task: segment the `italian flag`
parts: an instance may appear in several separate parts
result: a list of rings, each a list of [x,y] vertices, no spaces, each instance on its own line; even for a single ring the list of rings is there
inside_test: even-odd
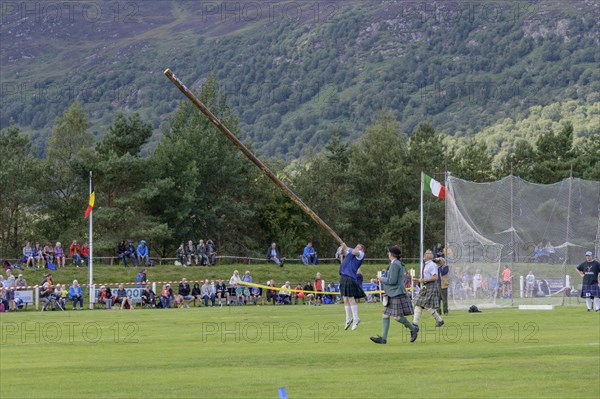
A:
[[[438,198],[445,200],[445,186],[440,183],[429,176],[423,173],[423,191],[431,193]]]

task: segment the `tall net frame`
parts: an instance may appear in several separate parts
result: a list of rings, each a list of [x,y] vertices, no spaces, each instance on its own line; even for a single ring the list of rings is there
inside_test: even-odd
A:
[[[450,175],[447,179],[446,220],[446,242],[449,271],[449,301],[453,308],[465,308],[473,304],[485,307],[502,307],[528,303],[561,305],[577,303],[580,283],[575,267],[584,260],[584,251],[595,250],[596,257],[600,255],[600,182],[571,178],[547,185],[531,183],[512,175],[494,182],[484,183],[473,183]]]

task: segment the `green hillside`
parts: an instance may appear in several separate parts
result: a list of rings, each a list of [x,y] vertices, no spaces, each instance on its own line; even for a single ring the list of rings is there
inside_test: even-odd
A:
[[[340,129],[343,139],[357,139],[383,107],[391,110],[405,132],[411,133],[420,121],[429,120],[438,132],[454,135],[471,135],[498,122],[519,118],[533,107],[571,100],[596,103],[599,90],[597,4],[592,1],[575,1],[432,3],[381,1],[280,2],[276,3],[248,2],[145,1],[121,3],[34,4],[27,8],[21,3],[12,3],[3,8],[1,32],[1,128],[7,127],[11,118],[30,135],[42,155],[54,121],[77,98],[90,116],[91,132],[98,138],[103,136],[118,111],[136,111],[153,126],[154,134],[145,151],[155,148],[169,117],[182,96],[161,73],[168,66],[189,86],[196,88],[211,74],[216,77],[238,119],[242,138],[249,139],[260,154],[291,159],[327,144],[334,129]]]

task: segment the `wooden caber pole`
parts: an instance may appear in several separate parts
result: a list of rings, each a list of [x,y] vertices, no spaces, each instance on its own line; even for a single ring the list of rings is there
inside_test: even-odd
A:
[[[268,169],[268,167],[261,161],[215,116],[211,112],[180,80],[176,77],[170,69],[166,69],[164,73],[169,80],[205,115],[221,132],[274,183],[324,230],[332,236],[340,245],[344,244],[343,240],[337,235],[333,229],[329,226],[313,211],[288,187]]]

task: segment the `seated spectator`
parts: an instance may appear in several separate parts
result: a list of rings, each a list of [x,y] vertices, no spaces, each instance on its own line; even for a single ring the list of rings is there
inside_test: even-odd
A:
[[[115,248],[116,264],[118,265],[120,259],[122,259],[126,250],[126,245],[125,240],[121,240],[117,245]]]
[[[57,268],[61,268],[60,267],[64,268],[65,266],[66,261],[64,251],[60,242],[56,242],[56,244],[54,248],[54,252],[56,260],[56,264]]]
[[[151,306],[153,309],[156,305],[156,295],[149,284],[147,284],[141,294],[142,304],[142,306],[147,305]]]
[[[192,240],[189,240],[187,244],[184,249],[186,256],[186,265],[191,266],[194,261],[197,266],[199,263],[199,259],[197,254],[198,248],[196,245],[194,245]]]
[[[78,302],[80,304],[79,309],[79,310],[83,310],[83,293],[81,288],[79,285],[77,280],[74,280],[72,285],[69,289],[69,299],[73,301],[73,310],[76,310],[76,306]]]
[[[250,301],[257,305],[261,298],[261,288],[257,287],[252,287],[250,291]]]
[[[45,262],[45,267],[46,265],[47,269],[49,264],[54,264],[54,246],[53,248],[51,244],[49,241],[45,247],[44,245],[43,254]]]
[[[249,271],[246,271],[244,275],[244,276],[241,277],[241,281],[247,283],[252,283],[252,276],[251,276]]]
[[[206,244],[206,248],[205,252],[207,257],[207,266],[211,266],[215,265],[216,261],[216,254],[217,256],[216,248],[212,240],[208,240]]]
[[[267,261],[272,262],[282,267],[284,266],[284,260],[285,259],[281,258],[279,250],[276,243],[274,241],[268,249],[267,254]]]
[[[205,245],[203,240],[201,239],[197,245],[196,248],[196,261],[198,265],[205,266],[208,264],[208,258],[206,252],[206,245]]]
[[[137,275],[136,276],[136,288],[139,288],[145,285],[147,278],[146,269],[140,269]]]
[[[61,296],[61,284],[58,284],[54,286],[54,290],[52,292],[51,296],[54,300],[59,307],[60,305],[60,308],[65,309],[62,305],[60,300]]]
[[[537,262],[541,262],[542,259],[541,259],[543,251],[543,247],[542,243],[540,243],[536,245],[534,249],[534,261]]]
[[[41,267],[41,263],[44,259],[43,248],[38,241],[33,248],[33,255],[36,260],[36,267],[39,269]]]
[[[196,302],[197,300],[199,304],[201,301],[201,291],[199,283],[194,283],[194,285],[191,292],[192,300],[194,302],[194,306],[196,306]]]
[[[229,285],[237,285],[241,280],[240,276],[239,275],[239,271],[237,270],[236,269],[233,273],[233,274],[229,281]]]
[[[315,302],[315,294],[311,293],[305,293],[305,295],[303,299],[303,304],[308,303],[306,304],[310,305]],[[303,288],[304,291],[314,291],[314,287],[310,281],[307,281]]]
[[[316,275],[314,282],[315,291],[318,292],[322,292],[324,291],[323,282],[320,272],[317,272]],[[316,294],[315,297],[315,306],[320,306],[322,302],[323,298],[323,294]]]
[[[301,260],[304,265],[317,265],[318,263],[318,259],[317,254],[314,248],[313,247],[312,242],[308,242],[305,248],[301,257]]]
[[[365,298],[366,303],[376,303],[376,295],[372,293],[368,293],[370,294],[367,294],[366,299]],[[374,278],[370,280],[370,283],[376,285],[374,286],[378,287],[378,280]]]
[[[35,260],[33,248],[31,246],[29,241],[28,240],[22,250],[23,258],[25,259],[26,267],[30,267],[33,268],[35,267]]]
[[[245,305],[245,299],[243,289],[244,288],[236,283],[234,285],[234,290],[236,298],[236,304],[239,305]]]
[[[266,295],[267,303],[271,303],[274,305],[277,303],[278,299],[278,295],[276,290],[274,289],[268,289]],[[274,282],[275,281],[269,280],[266,285],[269,287],[275,287]]]
[[[120,304],[122,309],[129,308],[127,309],[133,310],[133,306],[132,301],[130,297],[124,288],[123,284],[120,284],[116,293],[115,294],[114,299],[114,303],[116,304]]]
[[[51,304],[51,296],[53,289],[53,287],[47,282],[45,282],[40,289],[39,294],[40,301],[42,302],[42,311],[46,310],[49,304]],[[6,305],[6,306],[8,310],[8,301]]]
[[[303,304],[305,295],[303,292],[294,292],[293,296],[294,300],[294,304],[298,305],[298,299],[302,299]],[[303,289],[302,285],[298,282],[295,288],[295,290],[301,290]]]
[[[81,255],[81,247],[75,239],[69,247],[69,257],[73,259],[73,262],[77,268],[80,266],[82,260]]]
[[[207,278],[201,288],[201,297],[204,301],[205,307],[208,307],[208,301],[210,298],[211,302],[211,307],[214,307],[215,303],[216,295],[215,290],[215,286],[210,284],[208,279]]]
[[[180,265],[187,266],[188,264],[188,259],[185,248],[183,243],[181,243],[176,252],[176,256],[177,260],[180,264]]]
[[[27,285],[27,283],[22,274],[19,274],[17,279],[15,281],[15,287],[17,290],[22,289],[24,289]]]
[[[67,287],[65,283],[61,286],[60,295],[60,304],[62,308],[66,310],[66,304],[69,298],[69,287]]]
[[[137,260],[136,249],[134,245],[132,240],[128,240],[128,245],[127,243],[125,251],[122,255],[122,258],[124,263],[124,267],[128,267],[127,260],[131,259],[134,266],[138,266],[139,265]]]
[[[89,263],[90,253],[89,245],[86,241],[82,246],[81,251],[81,257],[87,267],[89,267]]]
[[[1,285],[5,288],[6,292],[6,297],[8,301],[9,306],[9,310],[17,311],[16,310],[15,296],[14,292],[16,278],[12,274],[12,272],[9,268],[5,271],[7,276],[5,280],[0,274],[0,281]]]
[[[286,283],[282,286],[280,291],[279,293],[280,303],[285,305],[287,304],[291,304],[291,289],[290,282],[286,280]]]
[[[9,303],[7,298],[6,289],[2,287],[0,287],[0,312],[8,312],[9,308]]]
[[[173,298],[173,294],[169,284],[165,284],[162,289],[161,292],[160,303],[161,301],[161,306],[163,309],[170,308],[172,303]]]
[[[145,240],[141,240],[136,250],[136,253],[138,261],[138,265],[141,265],[143,261],[147,267],[150,265],[149,260],[149,251]]]
[[[246,286],[243,286],[243,290],[244,300],[246,304],[251,302],[251,298],[252,299],[250,287]]]
[[[189,283],[188,283],[186,278],[182,278],[182,280],[180,284],[179,283],[178,292],[177,303],[180,303],[182,308],[186,307],[189,308],[189,303],[191,303],[194,299],[190,293],[191,289]],[[187,300],[188,302],[186,305],[185,302],[183,302]]]
[[[98,293],[98,303],[103,304],[104,304],[107,310],[111,309],[113,301],[113,298],[111,290],[103,285],[103,286],[100,287],[100,291]]]
[[[216,298],[217,298],[219,302],[219,306],[222,307],[222,301],[224,297],[226,301],[226,305],[229,306],[230,302],[230,297],[229,292],[226,285],[225,284],[222,279],[219,279],[218,282],[215,287],[216,291]]]

